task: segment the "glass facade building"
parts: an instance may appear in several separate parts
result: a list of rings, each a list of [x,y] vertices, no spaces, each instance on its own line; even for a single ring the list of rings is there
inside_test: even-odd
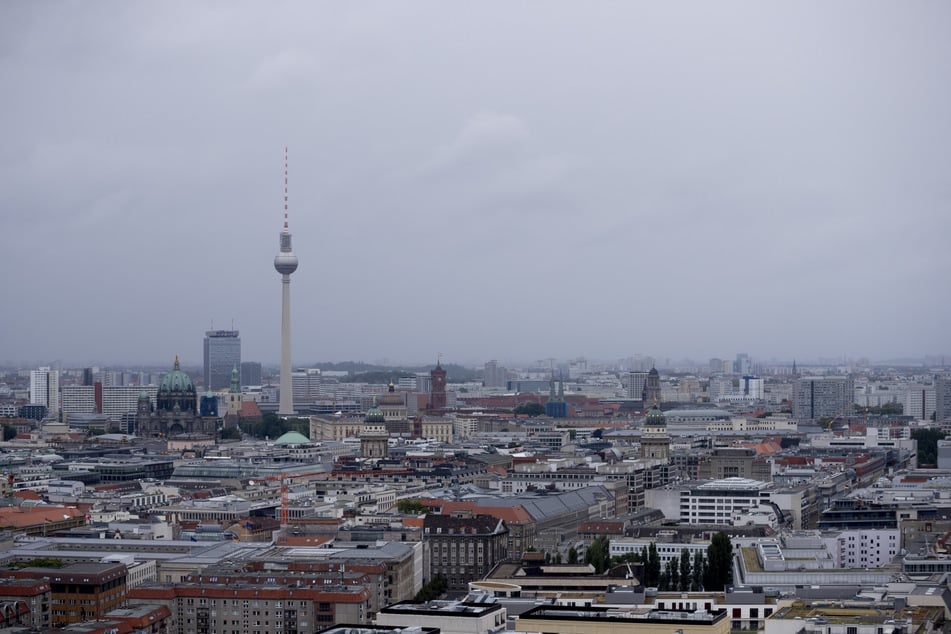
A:
[[[204,345],[204,372],[203,376],[205,389],[216,390],[230,388],[232,371],[241,366],[240,339],[238,330],[213,330],[205,332]]]

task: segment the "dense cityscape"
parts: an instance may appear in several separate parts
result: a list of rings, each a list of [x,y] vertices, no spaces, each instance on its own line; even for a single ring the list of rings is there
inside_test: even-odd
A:
[[[951,249],[950,2],[803,2],[357,2],[233,0],[50,2],[0,1],[0,265],[5,273],[0,331],[0,634],[951,634]]]
[[[208,330],[190,354],[164,368],[48,366],[4,369],[0,377],[3,480],[0,512],[2,632],[300,632],[385,633],[610,632],[900,634],[945,630],[951,602],[947,581],[951,566],[951,439],[951,374],[940,356],[905,365],[856,360],[763,362],[746,353],[675,367],[642,354],[609,361],[547,358],[521,367],[505,367],[494,359],[472,368],[437,360],[429,367],[390,367],[361,363],[291,364],[290,275],[297,267],[286,212],[274,266],[282,279],[281,362],[279,368],[242,358],[240,330]]]

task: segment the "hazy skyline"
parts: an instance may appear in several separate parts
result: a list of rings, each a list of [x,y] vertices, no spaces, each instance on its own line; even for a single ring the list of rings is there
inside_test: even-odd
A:
[[[469,362],[557,357],[622,358],[636,354],[703,359],[747,352],[756,359],[862,356],[878,359],[949,354],[951,197],[951,38],[951,5],[939,2],[491,3],[119,2],[0,3],[0,82],[4,93],[0,151],[0,248],[6,306],[0,315],[0,361],[60,359],[68,363],[167,364],[177,353],[187,365],[200,365],[203,333],[213,325],[240,329],[243,359],[275,364],[280,355],[280,276],[272,269],[282,220],[283,150],[290,154],[290,227],[301,268],[292,276],[293,361],[367,360]]]

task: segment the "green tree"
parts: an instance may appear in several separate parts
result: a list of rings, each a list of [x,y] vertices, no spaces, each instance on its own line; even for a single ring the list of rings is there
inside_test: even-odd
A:
[[[513,413],[517,415],[524,415],[530,417],[535,417],[545,414],[545,408],[540,403],[532,402],[527,403],[524,403],[514,408]]]
[[[727,534],[721,531],[714,535],[707,549],[707,566],[704,581],[704,589],[708,591],[721,591],[728,585],[732,583],[733,555],[731,540]]]
[[[421,588],[419,592],[415,595],[414,600],[418,602],[422,602],[434,600],[440,598],[447,589],[448,585],[445,577],[437,575]]]
[[[570,546],[567,552],[567,564],[578,564],[578,553],[574,546]]]
[[[62,560],[57,558],[44,557],[23,561],[15,562],[9,567],[18,569],[31,567],[50,568],[62,568],[65,564]]]
[[[220,434],[220,439],[225,440],[240,440],[241,436],[240,430],[236,427],[228,427],[230,428],[223,429]]]
[[[699,550],[694,555],[691,580],[691,590],[698,591],[702,588],[706,565],[703,551]]]
[[[937,464],[937,442],[945,438],[946,434],[942,431],[937,429],[916,429],[911,432],[911,438],[917,441],[917,460],[919,467],[935,467]]]
[[[428,506],[416,499],[402,499],[397,502],[396,506],[399,513],[406,515],[419,515],[428,511]]]
[[[587,561],[594,567],[596,573],[600,574],[607,570],[610,564],[610,540],[605,536],[598,536],[587,549],[586,556]]]
[[[667,562],[665,568],[665,575],[668,581],[668,590],[676,590],[679,586],[679,566],[676,557],[671,557]]]
[[[648,548],[648,552],[646,562],[644,565],[645,573],[645,577],[648,581],[646,586],[650,587],[657,587],[660,581],[661,571],[661,563],[655,542],[651,542]]]
[[[3,441],[8,441],[14,438],[17,434],[16,428],[11,425],[5,424],[3,426]]]
[[[689,591],[692,579],[691,560],[690,554],[687,548],[683,548],[681,552],[679,566],[679,590],[683,592]]]

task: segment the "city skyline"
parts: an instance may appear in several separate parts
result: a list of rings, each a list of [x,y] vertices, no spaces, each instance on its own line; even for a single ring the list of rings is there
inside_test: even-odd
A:
[[[273,270],[273,233],[282,213],[278,156],[286,143],[293,151],[295,252],[308,264],[295,278],[293,358],[300,361],[398,359],[462,362],[560,357],[623,358],[641,350],[700,360],[745,351],[760,359],[941,357],[948,349],[950,255],[942,242],[951,232],[947,186],[951,45],[944,33],[951,7],[939,4],[845,3],[824,7],[721,4],[685,12],[674,7],[609,4],[594,10],[555,1],[546,13],[510,5],[450,7],[434,3],[363,7],[292,3],[281,13],[265,5],[5,5],[0,8],[0,77],[9,93],[0,161],[0,259],[10,273],[5,291],[22,305],[0,317],[0,363],[169,364],[174,354],[199,365],[202,333],[212,321],[241,327],[243,357],[269,364],[280,360],[280,315]]]

